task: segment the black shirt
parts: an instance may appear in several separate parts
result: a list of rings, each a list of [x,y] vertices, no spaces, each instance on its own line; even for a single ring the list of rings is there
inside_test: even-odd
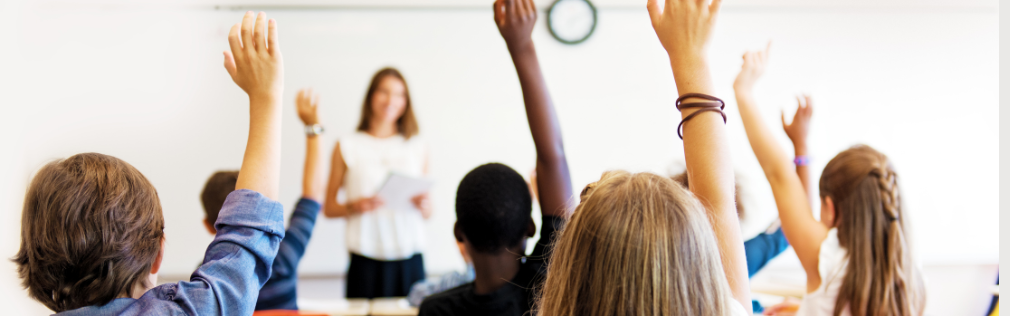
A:
[[[426,298],[422,303],[419,309],[419,316],[458,315],[487,315],[520,316],[526,314],[532,309],[537,291],[544,281],[553,238],[563,224],[562,217],[544,216],[540,237],[532,253],[524,259],[517,273],[513,279],[492,293],[485,295],[478,295],[474,293],[474,282],[467,283],[441,293],[435,294]]]

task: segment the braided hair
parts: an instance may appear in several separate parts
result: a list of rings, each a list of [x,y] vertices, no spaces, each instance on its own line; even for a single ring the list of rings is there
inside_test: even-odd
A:
[[[913,263],[899,190],[898,176],[886,156],[868,146],[858,145],[840,153],[829,162],[822,173],[819,184],[821,199],[830,198],[834,201],[839,243],[848,253],[848,266],[839,291],[833,315],[840,315],[847,307],[853,316],[876,315],[922,315],[925,297],[921,275]]]

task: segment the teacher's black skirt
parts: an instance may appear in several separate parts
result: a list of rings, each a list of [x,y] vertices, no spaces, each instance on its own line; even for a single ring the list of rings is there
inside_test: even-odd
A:
[[[347,281],[346,298],[353,298],[405,297],[414,283],[425,278],[422,254],[416,254],[406,260],[392,261],[380,261],[352,253],[350,253],[350,265],[347,275]]]

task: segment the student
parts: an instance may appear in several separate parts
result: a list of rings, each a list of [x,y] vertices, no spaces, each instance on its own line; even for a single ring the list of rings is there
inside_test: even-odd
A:
[[[427,297],[459,286],[473,281],[476,277],[473,262],[469,257],[468,252],[462,242],[457,241],[456,244],[464,260],[466,267],[465,272],[453,271],[448,273],[436,279],[427,279],[416,282],[412,287],[407,297],[408,303],[412,306],[419,307],[423,301]]]
[[[281,242],[277,256],[273,262],[273,272],[260,290],[255,310],[297,310],[297,268],[311,236],[316,219],[321,207],[320,202],[324,195],[325,186],[320,154],[320,140],[318,136],[322,131],[318,124],[317,113],[318,98],[314,99],[311,90],[300,90],[296,98],[296,104],[299,117],[306,127],[306,156],[304,166],[302,189],[302,196],[297,203],[290,220],[289,226]],[[235,188],[238,172],[218,172],[211,176],[200,195],[206,214],[204,223],[211,234],[217,233],[214,226],[218,213],[227,197]]]
[[[535,235],[536,227],[531,217],[532,199],[529,188],[520,174],[505,165],[493,163],[480,166],[469,172],[460,182],[456,198],[457,221],[454,227],[455,238],[463,243],[473,261],[476,274],[475,281],[429,297],[420,304],[419,315],[508,315],[517,316],[529,313],[545,272],[552,238],[561,227],[568,208],[568,199],[572,196],[568,165],[565,157],[559,123],[540,69],[531,35],[537,16],[532,0],[497,0],[493,6],[495,21],[512,57],[519,79],[531,132],[537,152],[536,169],[540,204],[543,216],[541,235],[531,255],[525,255],[526,239]]]
[[[581,192],[581,200],[556,243],[538,309],[538,315],[745,315],[751,304],[744,251],[734,200],[734,179],[726,131],[719,101],[710,95],[713,91],[705,57],[705,49],[720,1],[668,0],[661,10],[656,0],[649,0],[648,8],[655,31],[669,54],[678,92],[677,106],[681,111],[687,173],[691,179],[690,193],[668,177],[648,173],[608,172]]]
[[[925,298],[921,274],[912,258],[904,212],[899,193],[898,177],[887,157],[869,146],[859,145],[839,153],[825,167],[820,178],[821,220],[815,219],[800,177],[793,170],[793,161],[775,141],[770,131],[761,120],[752,93],[754,83],[764,73],[769,52],[766,50],[745,53],[741,70],[734,84],[740,112],[751,146],[772,188],[786,237],[795,250],[807,275],[807,294],[803,299],[797,315],[922,315]],[[799,111],[809,111],[810,97],[800,98]]]
[[[346,284],[346,298],[402,297],[407,295],[412,284],[424,278],[425,274],[422,252],[424,245],[424,221],[432,215],[432,207],[427,192],[415,196],[411,199],[414,209],[395,209],[386,205],[376,194],[391,173],[420,178],[428,173],[428,145],[418,134],[418,124],[414,114],[408,86],[402,74],[394,68],[385,68],[378,71],[372,78],[363,103],[361,115],[356,132],[341,138],[334,148],[323,215],[330,218],[346,217],[346,245],[350,255]],[[345,204],[338,203],[337,196],[341,189],[345,189],[347,200]]]
[[[29,295],[60,315],[249,315],[253,312],[256,294],[271,273],[271,266],[284,233],[282,206],[277,203],[280,155],[281,97],[283,90],[283,70],[276,22],[247,11],[241,23],[233,26],[229,35],[231,52],[225,52],[225,66],[235,83],[249,95],[250,133],[236,189],[224,203],[216,223],[217,235],[207,250],[203,264],[192,276],[190,281],[155,286],[164,253],[164,219],[156,190],[140,172],[124,161],[108,155],[85,153],[49,163],[39,170],[28,187],[22,217],[21,246],[14,260]]]

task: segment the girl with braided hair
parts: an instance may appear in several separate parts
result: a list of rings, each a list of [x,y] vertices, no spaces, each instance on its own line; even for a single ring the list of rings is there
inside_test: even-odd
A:
[[[898,177],[887,157],[869,146],[857,145],[838,154],[826,166],[819,181],[821,211],[820,222],[813,217],[807,195],[793,165],[806,164],[805,158],[792,161],[774,139],[769,128],[762,122],[752,95],[753,84],[762,74],[767,63],[767,49],[745,53],[742,68],[734,84],[739,109],[750,144],[772,188],[786,238],[794,248],[807,275],[807,292],[796,315],[892,315],[897,316],[922,315],[925,297],[921,274],[912,257],[908,228],[899,192]],[[800,111],[810,111],[811,99],[807,96],[799,100]]]

